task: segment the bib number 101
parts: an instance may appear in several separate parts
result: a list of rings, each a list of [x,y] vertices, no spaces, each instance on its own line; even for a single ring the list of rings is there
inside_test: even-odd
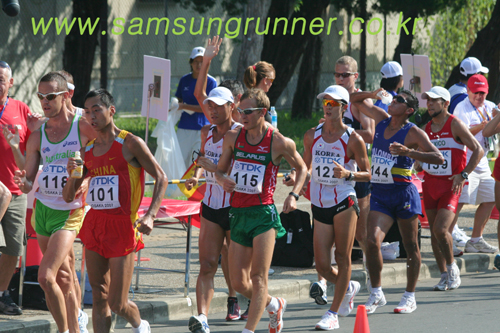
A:
[[[91,201],[96,202],[94,201],[105,201],[105,199],[107,200],[114,201],[114,197],[113,188],[109,188],[108,191],[106,191],[102,188],[97,189],[97,191],[94,187],[89,193],[90,196],[91,194]],[[109,196],[109,198],[106,198],[106,192]]]

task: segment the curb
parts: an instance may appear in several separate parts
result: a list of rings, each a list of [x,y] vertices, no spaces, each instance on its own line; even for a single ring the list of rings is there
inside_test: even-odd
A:
[[[170,320],[186,319],[186,325],[189,317],[197,314],[195,297],[193,292],[193,300],[177,296],[173,296],[136,302],[141,314],[142,319],[147,320],[151,323],[164,323]],[[269,294],[276,295],[292,300],[309,300],[309,286],[318,278],[314,275],[309,274],[298,279],[279,279],[269,280]],[[13,320],[0,324],[0,333],[46,333],[57,332],[57,326],[49,313],[48,315],[33,317],[26,320]],[[461,273],[484,271],[492,268],[495,254],[466,254],[461,257],[455,258]],[[382,274],[382,285],[387,286],[406,282],[406,263],[384,263]],[[434,259],[422,259],[419,280],[440,277],[440,272]],[[210,313],[226,311],[227,293],[221,292],[215,292],[210,307]],[[358,281],[365,291],[367,278],[366,271],[357,269],[352,271],[351,280]],[[127,323],[122,317],[113,315],[113,328],[124,328]],[[238,295],[239,302],[242,306],[242,310],[246,310],[247,299],[241,295]],[[328,294],[333,296],[334,285],[328,284]],[[89,316],[89,331],[92,325],[91,311],[85,310]]]

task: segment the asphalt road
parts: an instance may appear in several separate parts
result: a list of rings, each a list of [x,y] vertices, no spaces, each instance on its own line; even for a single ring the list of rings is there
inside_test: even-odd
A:
[[[498,312],[500,293],[500,273],[494,269],[486,272],[481,272],[463,275],[461,288],[453,291],[441,292],[432,291],[432,286],[437,283],[437,279],[428,279],[418,283],[416,296],[418,309],[411,314],[394,314],[393,309],[399,302],[404,290],[404,285],[396,285],[390,288],[384,289],[388,304],[368,317],[371,332],[403,332],[407,333],[418,332],[442,332],[447,331],[456,333],[465,332],[476,332],[487,333],[500,332]],[[284,316],[284,328],[282,332],[302,332],[315,331],[314,327],[326,310],[328,306],[318,306],[312,302],[290,302]],[[244,321],[225,322],[225,313],[218,313],[209,315],[209,321],[211,332],[241,332],[244,327]],[[152,333],[168,333],[188,332],[187,320],[177,320],[162,324],[152,324]],[[340,319],[340,332],[353,332],[356,314],[356,307],[349,317]],[[268,320],[265,312],[256,331],[260,333],[268,332]],[[355,300],[355,307],[365,302],[369,296],[365,291],[359,293]],[[130,333],[130,328],[114,330],[119,333]],[[330,294],[329,301],[333,298]]]

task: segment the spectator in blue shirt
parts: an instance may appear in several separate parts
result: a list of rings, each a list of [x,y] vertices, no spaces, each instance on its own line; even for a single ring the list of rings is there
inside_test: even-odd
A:
[[[387,92],[391,94],[394,98],[397,94],[398,89],[403,87],[404,83],[403,78],[403,70],[401,66],[398,62],[392,61],[388,61],[381,69],[382,79],[380,83],[380,87],[384,88]],[[388,109],[388,104],[384,104],[381,100],[377,100],[374,105],[384,109],[387,113]]]
[[[184,110],[179,121],[177,135],[183,158],[187,167],[191,165],[191,157],[194,150],[199,150],[201,145],[201,138],[200,134],[201,128],[205,125],[210,123],[205,116],[194,95],[194,91],[203,60],[205,48],[201,47],[195,47],[191,53],[189,63],[193,71],[185,75],[181,78],[175,95],[179,100],[179,109]],[[216,81],[212,76],[208,75],[207,79],[206,94],[208,95],[211,90],[218,86]]]

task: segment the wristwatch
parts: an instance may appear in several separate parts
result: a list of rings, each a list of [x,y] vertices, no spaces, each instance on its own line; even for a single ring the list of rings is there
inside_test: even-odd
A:
[[[467,181],[469,174],[467,172],[463,171],[462,170],[461,175],[465,181],[466,179]]]
[[[345,179],[348,181],[349,181],[353,180],[354,176],[354,174],[351,170],[350,175]]]
[[[289,195],[293,196],[296,200],[297,202],[299,199],[299,195],[293,192],[290,192]]]

